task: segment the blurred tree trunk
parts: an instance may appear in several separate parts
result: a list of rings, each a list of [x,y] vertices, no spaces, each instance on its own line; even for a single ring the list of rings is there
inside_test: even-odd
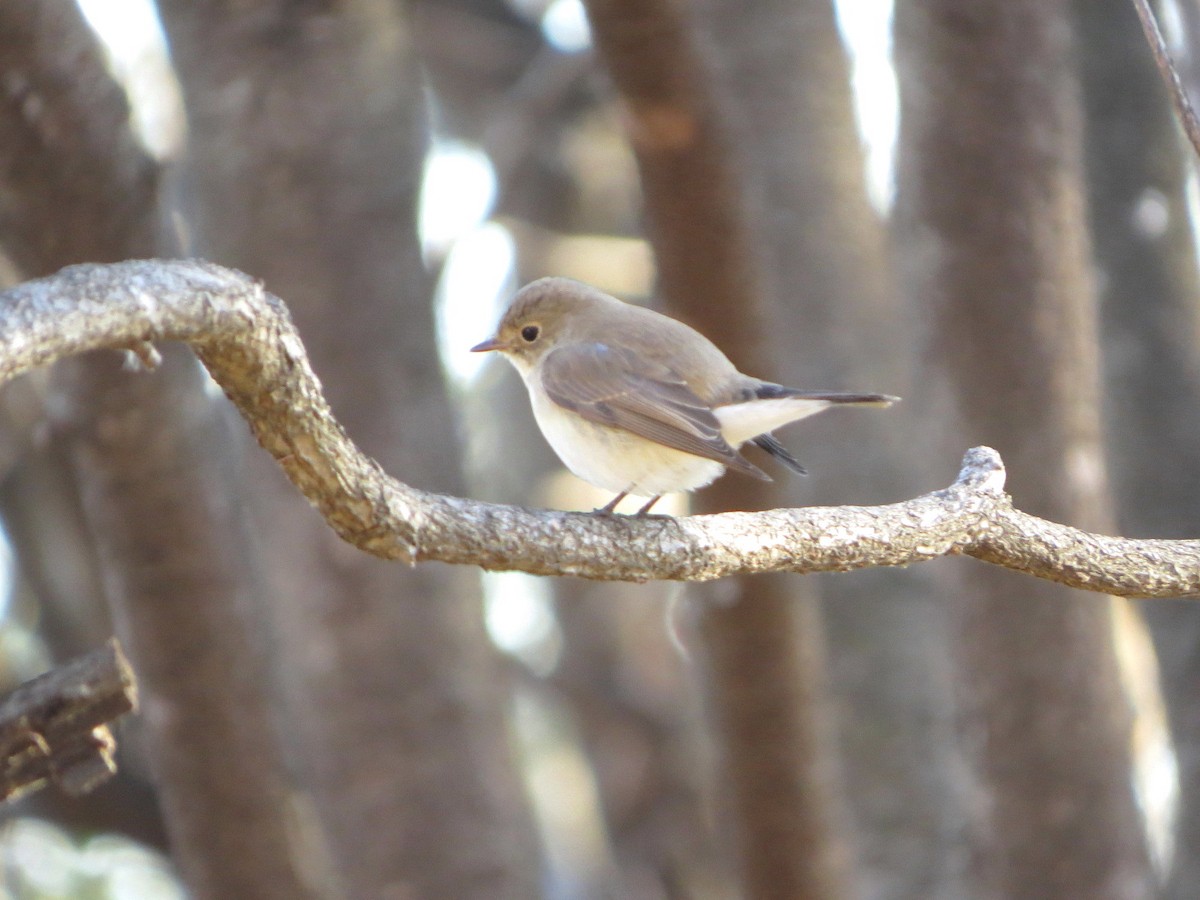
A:
[[[1187,148],[1132,5],[1122,0],[1074,3],[1080,30],[1087,119],[1088,180],[1102,316],[1108,442],[1120,534],[1169,538],[1193,537],[1197,531],[1195,510],[1200,506],[1200,313],[1200,286],[1186,198],[1187,161],[1195,158]],[[1200,708],[1194,689],[1200,678],[1200,611],[1192,601],[1166,601],[1141,605],[1154,637],[1179,769],[1179,812],[1165,896],[1180,900],[1200,896],[1200,859],[1187,849],[1200,845]]]
[[[1088,186],[1101,305],[1109,444],[1121,534],[1181,539],[1196,534],[1195,501],[1200,501],[1200,411],[1196,402],[1200,376],[1200,313],[1196,300],[1200,287],[1185,194],[1187,163],[1195,155],[1186,145],[1132,5],[1120,0],[1075,3],[1080,30],[1087,120]],[[1172,605],[1150,604],[1151,611]]]
[[[334,410],[353,438],[391,472],[425,488],[456,492],[461,485],[452,418],[436,357],[429,289],[416,242],[415,204],[424,147],[420,83],[394,3],[360,0],[329,9],[270,2],[243,4],[170,0],[160,5],[184,87],[192,136],[182,187],[185,212],[196,227],[196,249],[207,257],[251,271],[287,299]],[[410,570],[367,557],[343,545],[260,455],[257,500],[275,582],[275,611],[289,710],[318,813],[329,827],[335,861],[348,896],[522,897],[537,894],[538,870],[532,828],[510,750],[506,721],[508,691],[482,626],[477,573],[430,564]]]
[[[699,585],[692,594],[702,605],[701,629],[709,668],[707,690],[717,735],[721,783],[726,787],[744,886],[748,897],[852,897],[842,819],[836,805],[830,736],[823,702],[820,618],[813,596],[799,592],[798,578],[728,578],[717,585]],[[704,46],[695,22],[668,3],[637,4],[614,0],[594,0],[586,4],[598,51],[613,80],[639,168],[646,207],[646,230],[655,250],[660,290],[673,311],[710,335],[720,334],[722,347],[742,368],[769,379],[773,368],[765,358],[761,264],[754,252],[746,199],[729,142],[731,138],[714,86],[711,49]],[[702,511],[777,506],[782,496],[769,487],[730,476],[699,495],[695,505]]]
[[[177,863],[195,896],[304,897],[310,892],[297,869],[287,783],[271,718],[261,601],[261,575],[239,504],[237,475],[228,471],[228,427],[205,392],[202,373],[191,355],[172,350],[158,375],[130,374],[115,354],[93,354],[61,366],[49,402],[58,431],[50,458],[74,463],[57,477],[77,487],[117,628],[139,678],[147,742]],[[123,93],[108,75],[99,45],[72,2],[43,0],[0,12],[0,60],[26,93],[5,109],[0,154],[7,201],[21,212],[0,234],[6,250],[31,277],[80,261],[110,261],[153,253],[158,225],[157,166],[136,146]],[[38,553],[24,553],[21,559],[43,561]],[[7,496],[30,499],[18,490]]]
[[[532,686],[543,704],[557,707],[572,720],[593,772],[610,855],[574,877],[593,876],[582,888],[583,894],[641,898],[701,896],[728,893],[730,873],[712,824],[707,735],[687,665],[673,639],[672,600],[681,588],[667,583],[631,584],[551,579],[562,644],[557,665],[544,682]],[[571,89],[578,76],[568,67],[548,67],[533,58],[530,70],[515,81],[511,96],[496,98],[487,131],[504,135],[500,152],[498,208],[546,230],[547,240],[521,242],[517,284],[547,273],[543,248],[569,229],[604,235],[614,226],[562,185],[564,143],[576,112]],[[590,488],[568,476],[538,430],[524,386],[507,364],[496,359],[464,396],[465,419],[471,440],[472,495],[500,502],[590,508],[609,498],[587,503]],[[541,107],[535,130],[515,127],[527,112],[531,89],[558,102]],[[536,74],[569,82],[529,84]],[[581,180],[596,173],[580,172]]]
[[[599,805],[582,817],[602,817],[608,845],[598,849],[588,837],[568,833],[561,822],[544,821],[554,832],[550,839],[581,853],[599,849],[603,858],[585,859],[564,876],[576,881],[583,895],[624,897],[697,896],[716,890],[725,873],[708,814],[701,721],[683,660],[671,640],[667,598],[679,589],[667,584],[636,585],[555,578],[550,581],[561,642],[554,670],[543,677],[531,674],[525,687],[539,716],[569,718],[593,772]],[[593,67],[587,54],[564,54],[542,42],[534,20],[517,21],[511,7],[496,0],[471,5],[422,2],[410,5],[418,53],[438,92],[440,136],[480,144],[489,155],[498,181],[493,216],[536,228],[542,240],[520,240],[516,285],[555,270],[548,256],[566,231],[611,234],[615,224],[602,216],[607,207],[579,202],[591,185],[572,183],[611,177],[610,172],[573,171],[564,146],[574,136],[583,101],[592,99],[581,76]],[[467,472],[470,495],[499,502],[554,506],[582,504],[583,485],[567,476],[533,421],[526,390],[505,362],[493,359],[459,397],[468,444]]]
[[[671,638],[670,597],[681,588],[664,583],[638,585],[555,578],[551,582],[562,643],[554,671],[528,688],[538,695],[540,708],[555,707],[572,720],[593,772],[611,856],[570,875],[585,880],[583,895],[634,898],[703,896],[729,877],[707,812],[712,788],[706,778],[703,724],[685,663]],[[472,448],[471,495],[500,502],[556,507],[563,504],[563,471],[532,419],[526,390],[507,363],[497,360],[466,393],[465,407]]]
[[[736,132],[735,151],[753,203],[752,222],[761,259],[775,357],[783,383],[802,387],[877,390],[908,396],[913,365],[912,328],[893,292],[885,228],[867,198],[863,151],[855,121],[848,60],[829,0],[731,2],[709,1],[709,26]],[[829,640],[829,683],[836,702],[847,796],[853,813],[860,875],[870,896],[961,897],[965,892],[961,855],[951,850],[962,829],[961,758],[954,738],[953,697],[944,608],[925,569],[840,575],[821,578],[822,610]],[[918,455],[907,432],[916,426],[905,405],[886,413],[832,413],[793,429],[791,441],[812,473],[809,479],[787,479],[791,504],[880,502],[923,489],[934,475],[927,456]]]
[[[902,100],[897,233],[914,312],[928,322],[929,383],[944,395],[921,398],[926,422],[938,421],[941,446],[987,443],[997,447],[1009,467],[1009,487],[1021,509],[1099,531],[1110,527],[1098,411],[1097,331],[1084,216],[1081,113],[1068,5],[1025,1],[964,6],[947,0],[907,0],[896,8],[896,49]],[[1098,599],[974,565],[964,570],[954,623],[960,659],[964,736],[985,793],[977,813],[973,876],[982,895],[1124,898],[1154,894],[1141,820],[1131,789],[1130,712],[1114,656],[1111,606]]]
[[[708,780],[711,745],[703,728],[702,713],[687,661],[682,659],[674,638],[686,623],[670,621],[677,609],[671,597],[682,589],[676,585],[621,585],[576,580],[571,590],[560,591],[557,607],[564,640],[562,659],[551,684],[562,692],[579,724],[581,739],[593,765],[616,868],[597,893],[632,898],[728,896],[733,889],[728,864],[711,825],[712,785]]]
[[[102,584],[101,567],[86,522],[65,445],[53,432],[44,430],[46,379],[35,377],[6,384],[0,398],[4,411],[4,429],[20,429],[27,437],[0,487],[0,514],[15,554],[20,578],[37,605],[38,630],[52,657],[59,660],[99,644],[113,633]]]
[[[271,661],[263,604],[264,587],[253,535],[234,491],[239,467],[229,420],[204,392],[204,374],[191,354],[172,346],[155,374],[132,375],[114,353],[70,360],[60,365],[57,425],[71,449],[89,523],[99,549],[118,632],[138,668],[152,764],[176,860],[193,896],[200,898],[239,896],[290,898],[317,895],[307,835],[295,817],[273,716]]]

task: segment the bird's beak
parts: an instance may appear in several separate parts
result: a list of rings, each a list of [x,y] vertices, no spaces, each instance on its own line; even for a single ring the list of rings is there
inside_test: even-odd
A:
[[[503,350],[505,346],[498,338],[494,337],[486,340],[472,347],[470,352],[485,352]]]

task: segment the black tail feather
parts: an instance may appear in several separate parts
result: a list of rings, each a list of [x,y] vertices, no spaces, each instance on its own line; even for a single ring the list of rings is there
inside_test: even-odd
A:
[[[807,471],[786,448],[775,438],[769,434],[764,434],[752,439],[754,443],[794,472],[801,475],[808,475]]]
[[[856,404],[880,406],[888,406],[901,399],[895,396],[875,393],[808,390],[795,389],[763,381],[754,392],[754,396],[758,399],[797,398],[827,401],[832,404]]]

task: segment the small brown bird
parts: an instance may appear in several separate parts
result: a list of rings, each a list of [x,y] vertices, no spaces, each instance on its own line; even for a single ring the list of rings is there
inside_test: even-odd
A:
[[[588,285],[554,276],[533,282],[518,291],[493,337],[471,348],[474,352],[499,351],[515,366],[525,382],[539,428],[568,469],[585,481],[618,494],[597,513],[609,514],[627,494],[651,498],[636,514],[644,516],[663,494],[697,489],[711,482],[729,468],[769,482],[770,477],[738,452],[743,443],[752,441],[794,471],[805,475],[805,469],[770,432],[835,404],[887,407],[899,398],[881,394],[794,390],[742,374],[714,344],[689,326],[656,312],[623,302]]]

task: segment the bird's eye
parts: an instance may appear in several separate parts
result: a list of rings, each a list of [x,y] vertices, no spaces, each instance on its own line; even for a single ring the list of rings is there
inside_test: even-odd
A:
[[[527,342],[532,343],[539,337],[540,329],[538,325],[528,325],[521,329],[521,337]]]

